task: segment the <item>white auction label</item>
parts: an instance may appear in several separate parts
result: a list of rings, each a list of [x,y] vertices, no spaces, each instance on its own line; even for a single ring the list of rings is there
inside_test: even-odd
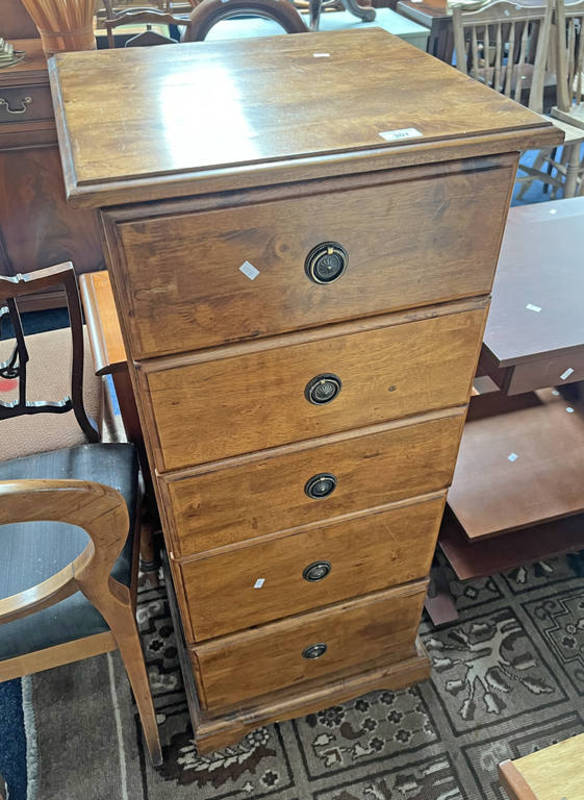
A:
[[[249,262],[245,261],[238,269],[251,280],[254,280],[261,272],[256,268]]]
[[[573,368],[569,368],[563,372],[560,376],[561,380],[565,380],[569,377],[574,373],[574,369]]]
[[[387,141],[393,141],[412,138],[422,137],[424,135],[417,128],[406,128],[404,129],[398,129],[380,132],[379,135]]]
[[[517,460],[519,456],[515,453],[510,453],[507,458],[511,462],[513,462]]]
[[[526,309],[537,313],[541,312],[542,308],[536,305],[529,303],[525,306]]]
[[[261,589],[265,581],[265,579],[263,578],[259,578],[255,581],[254,585],[254,589]]]

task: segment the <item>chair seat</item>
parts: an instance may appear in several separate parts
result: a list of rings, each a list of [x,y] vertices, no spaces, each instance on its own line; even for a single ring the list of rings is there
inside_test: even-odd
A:
[[[72,410],[63,414],[45,413],[0,420],[2,443],[0,451],[0,461],[14,459],[44,451],[52,451],[86,443],[86,438]],[[26,344],[30,359],[27,366],[27,399],[33,401],[58,401],[71,394],[71,379],[72,340],[70,327],[27,336]],[[84,325],[84,356],[83,395],[85,408],[88,416],[96,421],[99,430],[101,419],[102,379],[95,374],[86,327]],[[12,389],[4,380],[0,385],[0,401],[7,403],[17,399],[17,380]],[[0,341],[0,361],[6,360],[13,350],[14,340]]]
[[[117,489],[125,499],[130,517],[130,528],[127,541],[112,571],[112,576],[126,586],[130,585],[132,570],[133,536],[138,492],[139,470],[134,446],[128,444],[89,444],[0,463],[0,481],[16,479],[78,479],[99,482]],[[32,522],[0,526],[0,597],[4,598],[34,586],[64,568],[82,552],[90,539],[84,530],[74,525],[51,522]],[[0,626],[0,660],[15,657],[109,630],[105,620],[80,591],[61,602],[23,618]]]

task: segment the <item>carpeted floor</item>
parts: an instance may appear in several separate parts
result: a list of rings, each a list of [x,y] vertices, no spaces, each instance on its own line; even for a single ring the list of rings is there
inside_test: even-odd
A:
[[[241,798],[295,800],[504,800],[496,778],[496,764],[582,732],[584,723],[584,553],[548,561],[484,580],[451,584],[462,616],[458,622],[436,631],[425,620],[420,631],[433,661],[433,680],[401,692],[377,692],[308,717],[267,727],[247,736],[239,745],[206,757],[196,757],[164,589],[140,589],[139,617],[164,747],[165,766],[158,772],[147,761],[127,681],[117,655],[102,656],[31,677],[30,695],[35,721],[27,726],[28,748],[36,755],[28,761],[37,778],[29,789],[28,800],[187,800],[237,800]],[[11,800],[25,798],[16,792]]]

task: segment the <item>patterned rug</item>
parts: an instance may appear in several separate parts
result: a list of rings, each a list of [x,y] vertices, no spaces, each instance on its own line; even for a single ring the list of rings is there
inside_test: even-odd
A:
[[[240,800],[244,798],[286,800],[506,800],[495,773],[499,761],[517,757],[584,731],[584,553],[551,560],[482,580],[451,584],[461,616],[458,622],[435,631],[425,619],[420,631],[433,662],[433,680],[401,692],[380,691],[299,719],[256,730],[237,745],[201,758],[194,747],[164,588],[140,588],[139,617],[164,747],[165,765],[159,772],[148,764],[127,681],[116,653],[33,676],[30,691],[35,723],[28,726],[29,748],[37,751],[33,766],[37,780],[29,786],[28,800],[110,800]]]

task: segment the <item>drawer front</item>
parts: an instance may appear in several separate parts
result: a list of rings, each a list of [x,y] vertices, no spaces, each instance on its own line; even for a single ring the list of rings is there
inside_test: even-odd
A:
[[[354,512],[378,507],[406,498],[446,488],[451,481],[465,414],[459,411],[456,415],[411,424],[393,423],[358,437],[351,436],[287,453],[239,461],[229,466],[218,465],[212,469],[184,478],[163,477],[160,482],[169,501],[164,505],[171,516],[173,554],[177,557],[186,556],[282,530],[293,528]],[[306,490],[313,477],[331,475],[335,480],[329,495],[316,498],[309,496]]]
[[[512,157],[504,157],[456,162],[447,165],[386,172],[386,184],[368,185],[382,180],[373,176],[362,177],[368,188],[345,190],[333,180],[322,182],[322,193],[193,213],[119,223],[117,248],[122,251],[118,285],[125,307],[134,358],[181,352],[444,301],[488,293],[492,284],[514,171]],[[339,268],[336,249],[331,260],[321,261],[313,250],[321,243],[340,244],[349,262],[339,278],[331,281]],[[316,282],[309,276],[312,268],[316,277],[330,282]]]
[[[182,576],[194,634],[197,641],[243,629],[424,577],[429,571],[444,506],[444,496],[307,531],[243,548],[232,549],[221,554],[182,564]]]
[[[211,353],[186,366],[149,367],[142,372],[151,401],[158,442],[156,449],[157,467],[161,472],[365,426],[426,411],[466,403],[469,394],[486,313],[486,301],[480,309],[363,331],[358,324],[343,327],[344,334],[288,346],[256,348],[242,354],[239,347],[220,351],[224,357],[211,360]],[[229,358],[233,349],[240,354]]]
[[[24,86],[12,88],[0,87],[0,123],[19,123],[37,120],[53,120],[54,114],[49,86]]]
[[[412,655],[427,584],[423,582],[377,594],[194,646],[191,651],[202,707],[211,710],[242,705],[259,696],[309,681],[358,670],[370,662],[386,659],[390,663]]]

